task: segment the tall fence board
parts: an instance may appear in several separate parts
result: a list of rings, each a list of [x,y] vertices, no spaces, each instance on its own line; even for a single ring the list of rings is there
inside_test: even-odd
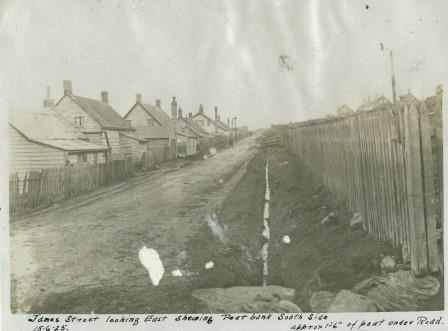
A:
[[[440,269],[439,251],[437,239],[437,233],[441,227],[442,214],[440,181],[443,176],[440,172],[441,140],[434,128],[437,124],[432,118],[441,117],[441,96],[438,101],[428,106],[425,102],[403,103],[368,112],[359,112],[349,116],[332,119],[313,120],[303,124],[299,123],[288,127],[280,127],[282,142],[293,152],[299,155],[311,173],[331,191],[346,200],[350,210],[363,214],[363,228],[378,239],[383,240],[402,247],[403,261],[411,263],[413,271],[419,274]]]

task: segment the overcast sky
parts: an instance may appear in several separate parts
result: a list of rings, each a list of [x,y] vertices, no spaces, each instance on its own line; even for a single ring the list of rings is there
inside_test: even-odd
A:
[[[211,115],[214,104],[219,107],[222,119],[237,115],[239,124],[248,125],[252,128],[307,119],[335,112],[336,108],[344,103],[355,109],[366,96],[384,95],[391,99],[389,49],[394,51],[398,93],[410,90],[419,98],[434,94],[435,87],[448,78],[446,61],[448,53],[448,1],[356,1],[273,1],[143,0],[73,1],[66,0],[34,1],[1,1],[0,59],[1,95],[8,102],[40,106],[45,95],[45,87],[49,85],[56,100],[62,96],[62,79],[72,79],[75,94],[99,99],[101,90],[109,90],[109,102],[119,113],[124,114],[133,104],[136,93],[142,93],[144,101],[153,103],[156,98],[162,99],[162,105],[168,112],[171,97],[175,95],[184,112],[196,112],[201,102],[206,110]]]

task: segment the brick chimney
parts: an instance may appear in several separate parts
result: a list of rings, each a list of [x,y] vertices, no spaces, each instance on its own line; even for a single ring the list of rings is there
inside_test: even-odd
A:
[[[203,114],[204,112],[203,106],[201,103],[199,106],[199,113]]]
[[[139,105],[142,101],[142,94],[138,93],[136,95],[136,103],[139,103]]]
[[[219,119],[218,118],[218,108],[216,105],[214,108],[215,120]]]
[[[106,91],[102,91],[101,94],[101,101],[107,104],[108,102],[108,92]]]
[[[161,108],[161,100],[160,99],[156,99],[155,102],[156,102],[156,106],[159,108]]]
[[[192,116],[192,112],[189,112],[188,115],[188,116],[191,120]]]
[[[178,112],[178,118],[181,119],[182,117],[182,109],[183,108],[179,107]]]
[[[64,79],[63,84],[64,95],[71,96],[73,93],[72,85],[72,81],[70,80],[65,80]]]
[[[173,120],[176,119],[177,115],[177,106],[176,97],[173,96],[171,106],[171,115]]]
[[[50,107],[50,108],[54,107],[55,104],[54,99],[51,98],[50,93],[50,87],[47,86],[46,89],[46,97],[43,102],[44,109],[45,108]]]
[[[227,126],[231,127],[230,126],[230,119],[228,116],[227,121]]]

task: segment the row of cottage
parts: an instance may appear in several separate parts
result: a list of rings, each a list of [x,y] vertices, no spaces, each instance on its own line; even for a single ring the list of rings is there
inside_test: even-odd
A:
[[[241,128],[237,130],[222,122],[215,106],[214,118],[207,116],[201,104],[197,113],[184,116],[174,96],[171,105],[171,117],[162,109],[160,100],[156,100],[155,105],[143,102],[141,94],[137,94],[135,102],[123,118],[109,105],[107,92],[101,92],[101,101],[74,95],[71,81],[63,81],[64,95],[56,104],[50,97],[49,87],[47,90],[47,97],[44,101],[44,107],[37,111],[17,106],[10,110],[9,122],[10,150],[10,172],[21,175],[30,170],[62,167],[79,163],[92,164],[104,163],[108,160],[132,158],[134,162],[141,160],[144,153],[152,149],[165,147],[172,159],[179,156],[189,156],[198,153],[206,146],[210,146],[210,141],[234,139]]]
[[[360,112],[369,111],[382,108],[386,108],[392,105],[392,102],[383,95],[372,100],[370,97],[366,98],[360,106],[354,110],[347,105],[343,105],[338,108],[336,112],[336,116],[345,116],[353,114],[356,112]],[[408,103],[414,103],[419,101],[409,90],[408,93],[400,96],[398,102]],[[442,86],[439,85],[436,89],[436,95],[440,95],[442,92]]]

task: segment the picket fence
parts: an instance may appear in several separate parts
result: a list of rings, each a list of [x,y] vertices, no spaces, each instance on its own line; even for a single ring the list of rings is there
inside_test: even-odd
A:
[[[101,164],[80,164],[59,168],[45,169],[28,171],[24,176],[19,177],[17,173],[10,174],[9,189],[9,202],[11,215],[19,215],[29,210],[39,207],[45,207],[62,200],[88,192],[100,187],[121,181],[131,176],[134,167],[131,159],[125,160],[114,160]]]
[[[440,95],[435,103],[428,106],[425,102],[401,103],[370,112],[358,112],[350,116],[295,125],[290,125],[279,130],[283,143],[295,153],[299,155],[311,173],[336,195],[346,200],[351,210],[362,214],[364,229],[377,238],[402,247],[403,260],[411,263],[412,270],[417,274],[441,270],[440,254],[442,249],[438,245],[438,234],[443,226],[442,207],[442,167],[441,124],[442,102]]]

